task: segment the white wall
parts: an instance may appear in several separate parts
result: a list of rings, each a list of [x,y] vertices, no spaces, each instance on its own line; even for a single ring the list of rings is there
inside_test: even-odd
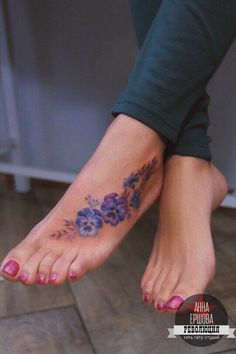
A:
[[[103,0],[99,1],[57,0],[53,1],[9,0],[8,5],[10,17],[9,21],[14,61],[14,73],[18,94],[21,133],[23,137],[25,161],[27,165],[72,172],[78,171],[92,153],[112,118],[110,113],[112,105],[124,87],[137,50],[129,12],[127,0],[118,1]]]
[[[0,86],[0,140],[5,139],[6,139],[7,131],[7,123],[5,119],[4,118],[4,106],[2,90],[1,85]],[[1,81],[1,75],[0,77],[0,83]]]
[[[225,57],[221,65],[213,77],[209,84],[208,91],[211,97],[211,103],[209,109],[209,113],[211,121],[210,134],[212,138],[212,142],[211,147],[215,164],[223,171],[228,180],[230,187],[236,188],[236,39]]]
[[[89,0],[85,1],[79,0],[8,0],[9,24],[14,62],[14,73],[18,96],[21,132],[23,137],[25,164],[71,172],[78,171],[94,150],[111,119],[110,109],[127,82],[129,72],[137,52],[135,37],[127,0]],[[209,86],[209,92],[212,96],[210,111],[212,123],[211,131],[213,140],[212,149],[217,166],[226,174],[231,186],[236,188],[236,144],[235,140],[236,126],[235,112],[236,108],[236,44],[234,44]],[[4,115],[1,113],[0,128],[4,132]]]

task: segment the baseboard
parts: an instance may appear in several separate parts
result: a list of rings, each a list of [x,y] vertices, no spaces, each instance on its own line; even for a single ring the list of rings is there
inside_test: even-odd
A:
[[[228,193],[221,205],[223,207],[236,208],[236,191],[232,192],[234,193]]]

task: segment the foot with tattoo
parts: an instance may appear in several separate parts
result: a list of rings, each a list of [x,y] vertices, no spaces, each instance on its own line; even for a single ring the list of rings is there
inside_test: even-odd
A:
[[[103,264],[138,219],[156,199],[159,195],[162,184],[162,159],[165,143],[153,130],[142,123],[121,113],[111,124],[94,154],[58,203],[43,220],[38,223],[30,232],[24,240],[8,253],[1,265],[1,275],[6,279],[14,281],[20,281],[24,284],[43,284],[52,283],[56,285],[61,284],[66,280],[74,281]]]
[[[210,218],[212,210],[218,207],[227,193],[227,184],[225,178],[210,162],[197,158],[174,155],[166,162],[163,187],[160,202],[160,210],[159,225],[149,262],[141,282],[141,288],[145,302],[153,303],[157,311],[164,311],[175,312],[184,300],[189,296],[203,292],[208,283],[214,275],[215,269],[215,256],[210,227]]]

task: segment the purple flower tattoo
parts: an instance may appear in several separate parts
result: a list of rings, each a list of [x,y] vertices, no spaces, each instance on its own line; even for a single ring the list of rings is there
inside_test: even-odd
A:
[[[102,215],[100,211],[98,209],[84,208],[78,212],[76,221],[75,222],[78,227],[80,235],[83,237],[88,236],[96,236],[99,230],[102,226],[103,224]]]
[[[102,204],[101,207],[103,218],[105,222],[110,224],[114,226],[118,224],[119,222],[124,220],[128,211],[128,202],[126,197],[122,196],[120,196],[116,193],[112,193],[107,195],[106,195]]]
[[[82,237],[95,237],[104,224],[115,226],[132,216],[132,210],[140,208],[142,192],[147,182],[156,169],[158,164],[158,160],[155,156],[153,159],[146,163],[139,169],[137,171],[133,171],[128,177],[124,178],[122,184],[123,190],[120,194],[116,193],[112,193],[105,195],[103,201],[99,201],[97,198],[93,198],[90,194],[85,197],[88,206],[78,211],[75,220],[64,220],[64,229],[57,231],[50,236],[56,238],[64,237],[71,240],[79,234]]]

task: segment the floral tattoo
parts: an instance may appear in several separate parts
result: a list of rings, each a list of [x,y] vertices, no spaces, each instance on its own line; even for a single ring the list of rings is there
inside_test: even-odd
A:
[[[132,209],[138,209],[141,203],[142,192],[147,182],[156,169],[158,164],[158,160],[155,156],[152,160],[144,164],[141,168],[136,171],[131,173],[127,178],[124,178],[122,186],[123,190],[120,194],[116,193],[112,193],[105,195],[102,201],[89,195],[85,197],[88,206],[78,211],[75,220],[64,220],[64,229],[59,230],[52,234],[51,235],[52,238],[59,238],[64,237],[68,239],[72,239],[79,234],[81,237],[96,236],[104,224],[110,224],[111,226],[115,226],[126,219],[129,219],[132,215]]]

